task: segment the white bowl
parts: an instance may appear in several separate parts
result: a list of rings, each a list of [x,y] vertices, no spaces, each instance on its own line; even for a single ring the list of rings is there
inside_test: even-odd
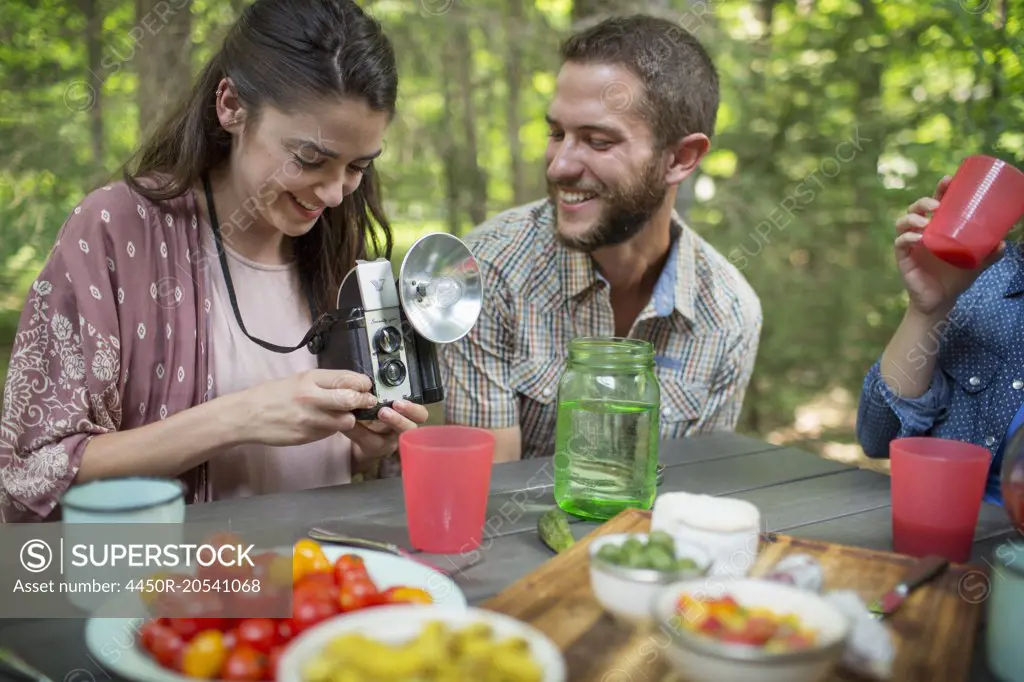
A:
[[[592,591],[601,605],[615,616],[634,623],[648,622],[651,618],[652,600],[662,586],[705,575],[711,562],[707,553],[692,544],[675,541],[676,559],[689,558],[699,565],[697,570],[667,572],[649,569],[626,567],[609,563],[600,559],[597,554],[602,547],[609,544],[620,545],[630,538],[634,537],[644,542],[649,538],[649,533],[619,533],[599,536],[590,542],[589,568]]]
[[[733,578],[746,577],[756,561],[760,545],[761,517],[759,509],[751,503],[741,499],[680,492],[660,494],[656,499],[652,511],[650,529],[664,531],[679,541],[697,545],[706,551],[712,559],[711,575]]]
[[[655,598],[652,607],[657,626],[669,636],[666,654],[674,667],[690,682],[813,682],[821,679],[839,662],[850,634],[851,625],[846,615],[817,593],[787,585],[758,579],[725,580],[713,577],[672,584],[662,589]],[[730,595],[742,606],[767,608],[780,613],[792,613],[799,617],[805,626],[818,632],[817,641],[814,646],[795,652],[767,652],[758,647],[724,642],[684,629],[676,610],[677,601],[685,593],[697,598]]]
[[[304,682],[303,669],[307,663],[317,657],[329,641],[343,634],[359,633],[387,643],[397,644],[416,637],[428,621],[440,621],[454,628],[459,628],[478,623],[490,625],[497,639],[513,636],[523,637],[527,642],[532,656],[543,672],[542,682],[564,682],[567,678],[566,665],[560,650],[548,637],[535,628],[507,615],[485,609],[471,607],[467,608],[432,605],[411,604],[383,606],[334,617],[306,631],[288,645],[279,661],[276,682]]]

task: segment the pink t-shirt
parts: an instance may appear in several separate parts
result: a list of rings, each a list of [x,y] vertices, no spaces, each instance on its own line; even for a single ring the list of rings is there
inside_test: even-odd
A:
[[[226,450],[209,460],[211,499],[224,499],[350,483],[351,440],[340,433],[316,442],[299,446],[278,447],[249,444]],[[210,336],[212,356],[214,397],[242,390],[264,382],[286,377],[317,367],[317,358],[304,348],[285,354],[270,351],[250,340],[238,326],[230,300],[212,233],[206,224],[202,241],[211,281],[212,306]],[[311,325],[307,300],[301,291],[295,264],[269,265],[253,262],[225,246],[227,260],[241,317],[250,334],[267,342],[291,347],[301,340]]]

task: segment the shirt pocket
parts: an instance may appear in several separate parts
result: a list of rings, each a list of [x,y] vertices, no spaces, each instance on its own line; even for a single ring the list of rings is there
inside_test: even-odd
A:
[[[939,364],[942,369],[952,380],[958,389],[969,395],[975,396],[982,393],[991,385],[999,370],[1001,363],[1000,359],[992,353],[979,346],[974,346],[969,352],[949,353],[943,356]]]
[[[707,384],[688,382],[679,377],[659,376],[661,400],[661,410],[659,418],[661,425],[661,434],[663,438],[677,438],[685,436],[699,421],[706,408],[710,394]]]
[[[512,380],[515,391],[531,401],[543,405],[552,405],[557,398],[559,385],[563,371],[564,363],[560,358],[545,358],[528,362],[519,363],[512,371]]]

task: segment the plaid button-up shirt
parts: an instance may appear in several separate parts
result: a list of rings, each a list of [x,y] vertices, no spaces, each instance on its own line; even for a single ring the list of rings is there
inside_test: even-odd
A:
[[[615,337],[609,285],[600,275],[589,255],[564,248],[554,237],[554,209],[545,199],[498,214],[464,237],[480,264],[485,290],[484,306],[476,326],[464,339],[440,347],[446,422],[492,429],[521,426],[522,459],[553,455],[558,385],[565,367],[570,340],[582,336]],[[734,429],[755,362],[763,319],[758,297],[737,269],[673,214],[673,246],[652,297],[633,325],[628,336],[652,341],[661,392],[660,436],[677,438],[700,433]]]

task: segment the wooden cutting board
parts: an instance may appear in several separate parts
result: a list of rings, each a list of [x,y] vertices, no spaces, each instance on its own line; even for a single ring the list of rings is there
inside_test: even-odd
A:
[[[637,628],[612,618],[594,597],[589,584],[588,542],[600,534],[649,531],[650,512],[632,509],[625,511],[483,604],[485,608],[511,615],[544,631],[560,647],[566,659],[570,682],[687,682],[675,673],[661,652],[667,644],[667,636],[656,629]],[[944,575],[915,591],[898,612],[887,620],[897,651],[891,679],[895,682],[962,682],[969,671],[978,623],[985,604],[974,597],[986,595],[987,574],[982,566],[953,565]],[[897,583],[914,560],[906,556],[769,533],[762,537],[759,557],[749,575],[761,576],[786,555],[801,553],[817,557],[825,573],[823,590],[853,589],[868,603]],[[837,669],[829,681],[857,681],[860,677]]]

